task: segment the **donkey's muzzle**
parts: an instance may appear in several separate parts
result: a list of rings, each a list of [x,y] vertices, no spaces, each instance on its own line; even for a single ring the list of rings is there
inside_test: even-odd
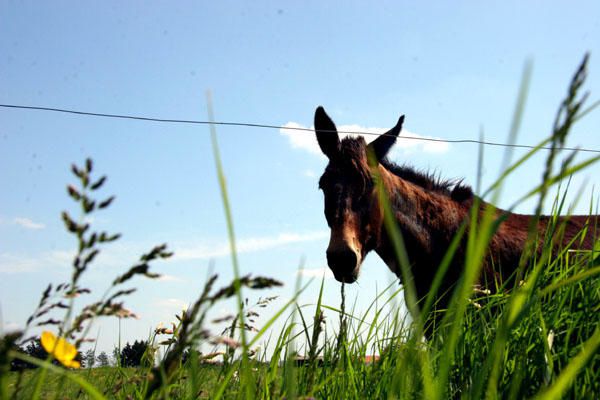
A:
[[[326,251],[328,264],[334,275],[337,281],[347,283],[352,283],[356,281],[358,277],[358,256],[355,251],[349,248],[346,249]]]

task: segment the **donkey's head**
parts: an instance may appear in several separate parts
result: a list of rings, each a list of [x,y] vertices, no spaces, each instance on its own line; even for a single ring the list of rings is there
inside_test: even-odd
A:
[[[367,145],[363,137],[339,139],[336,126],[321,106],[315,111],[315,128],[317,140],[322,151],[328,157],[329,162],[319,182],[319,188],[323,190],[325,202],[325,216],[331,231],[330,241],[326,252],[328,264],[338,281],[349,283],[356,281],[363,260],[367,253],[375,248],[382,230],[383,214],[376,193],[372,169],[373,163],[369,163],[369,157],[373,160],[381,160],[385,157],[401,130],[405,116],[401,116],[396,126]]]

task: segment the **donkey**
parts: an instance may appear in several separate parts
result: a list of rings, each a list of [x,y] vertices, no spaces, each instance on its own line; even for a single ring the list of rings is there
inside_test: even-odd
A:
[[[363,137],[339,139],[336,126],[322,107],[317,107],[314,124],[318,145],[329,160],[318,186],[324,193],[324,213],[332,233],[326,253],[329,266],[338,282],[352,283],[357,280],[362,262],[369,252],[374,251],[400,279],[400,269],[390,237],[384,226],[384,213],[375,185],[376,174],[391,204],[393,215],[402,234],[417,296],[420,300],[427,295],[442,259],[462,224],[469,216],[473,205],[478,203],[481,213],[488,205],[475,196],[471,188],[458,181],[442,180],[432,175],[418,171],[408,166],[399,166],[389,161],[386,156],[402,129],[404,114],[400,117],[396,125],[386,133],[367,145]],[[479,283],[491,290],[496,289],[490,284],[506,281],[516,270],[527,240],[529,226],[532,216],[518,214],[498,209],[496,213],[504,219],[491,240]],[[438,293],[447,293],[460,278],[464,263],[465,245],[464,239],[450,264]],[[594,228],[598,216],[571,216],[563,218],[565,229],[561,244],[567,244],[588,225]],[[589,234],[576,239],[576,248],[593,249],[593,235]],[[550,217],[543,216],[538,219],[538,232],[544,232],[550,223]]]

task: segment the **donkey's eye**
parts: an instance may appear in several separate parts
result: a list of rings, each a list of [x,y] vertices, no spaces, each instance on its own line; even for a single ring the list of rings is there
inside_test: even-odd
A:
[[[340,184],[337,184],[333,185],[325,185],[320,188],[322,189],[327,198],[328,197],[339,197],[343,190],[343,186]]]
[[[354,198],[352,202],[352,206],[351,206],[353,211],[358,211],[366,209],[369,207],[369,198],[370,197],[365,194],[360,194]]]

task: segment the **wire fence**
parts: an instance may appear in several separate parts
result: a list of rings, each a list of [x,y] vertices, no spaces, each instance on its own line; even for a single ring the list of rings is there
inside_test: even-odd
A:
[[[163,123],[208,125],[228,126],[258,128],[283,130],[281,129],[303,132],[309,132],[314,133],[314,129],[301,127],[295,127],[243,122],[235,122],[213,121],[183,119],[163,118],[150,117],[133,115],[102,113],[49,107],[6,104],[0,104],[1,108],[51,112],[96,117],[134,120],[141,121]],[[401,136],[398,139],[459,144],[477,144],[491,146],[531,149],[539,148],[537,146],[522,144],[514,144],[471,139],[446,139],[425,137]],[[558,150],[575,151],[593,153],[600,153],[600,149],[596,149],[577,147],[559,147]],[[384,133],[379,133],[360,131],[338,131],[338,133],[347,134],[382,136],[387,135]],[[550,147],[540,147],[541,149],[550,150]]]

